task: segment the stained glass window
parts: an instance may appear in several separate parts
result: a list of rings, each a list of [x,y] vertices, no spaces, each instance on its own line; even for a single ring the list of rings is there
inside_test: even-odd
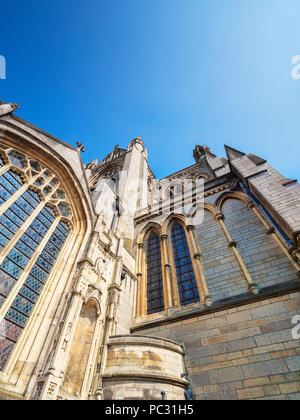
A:
[[[29,317],[56,262],[60,252],[70,232],[69,222],[63,220],[72,218],[70,207],[67,202],[67,198],[63,191],[59,190],[65,201],[58,210],[56,206],[57,201],[56,188],[61,186],[58,178],[40,163],[27,157],[16,150],[2,151],[14,166],[19,168],[22,174],[22,169],[26,170],[24,177],[11,168],[0,176],[0,251],[5,257],[0,265],[0,308],[4,304],[10,293],[15,294],[12,303],[0,324],[0,371],[4,369],[17,341],[25,326]],[[32,183],[27,180],[26,191],[14,200],[14,195],[24,184],[24,180],[31,176]],[[1,210],[1,206],[8,200],[12,200],[9,208]],[[0,156],[0,165],[5,166],[5,160]],[[19,233],[21,227],[24,232],[15,239],[15,235]],[[29,219],[26,228],[21,226]],[[37,214],[37,208],[39,204],[41,208]],[[19,285],[18,289],[14,289],[15,285]],[[44,199],[44,206],[40,205]],[[51,228],[53,233],[48,233]],[[26,169],[31,168],[34,172]]]
[[[147,247],[147,313],[151,314],[163,311],[164,309],[163,284],[162,279],[161,254],[160,241],[159,236],[154,232],[152,232],[148,240]]]
[[[195,302],[199,301],[199,294],[194,273],[189,251],[185,233],[184,228],[177,222],[173,227],[171,236],[172,240],[172,244],[175,263],[176,274],[181,306],[183,306]]]
[[[25,156],[22,154],[16,151],[10,151],[8,154],[9,157],[12,164],[20,169],[25,168],[26,164]]]

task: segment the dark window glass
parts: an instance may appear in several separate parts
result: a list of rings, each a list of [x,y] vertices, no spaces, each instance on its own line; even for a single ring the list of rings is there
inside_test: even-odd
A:
[[[56,228],[38,258],[36,263],[32,268],[24,284],[15,298],[5,317],[0,325],[0,371],[4,369],[15,344],[24,327],[31,313],[52,268],[56,261],[59,251],[67,237],[63,235],[64,239],[61,242],[55,235],[59,230]],[[26,257],[14,248],[8,256],[12,259],[5,258],[5,264],[1,268],[7,272],[2,271],[3,280],[1,277],[1,269],[0,272],[0,293],[7,296],[11,288],[20,275],[22,270],[19,266],[23,267],[25,264]],[[38,244],[34,240],[30,239],[33,229],[27,229],[26,233],[28,241],[28,246],[20,240],[18,249],[25,254],[31,251],[29,247],[35,248]],[[44,229],[42,225],[45,221],[39,213],[38,220],[42,221],[34,225],[34,229],[37,229],[43,235]],[[151,304],[155,312],[158,305],[157,300],[153,300]],[[0,295],[0,305],[4,302],[3,296]],[[66,225],[59,223],[59,226],[66,230]],[[47,216],[43,211],[43,217]],[[55,237],[57,240],[52,241]],[[48,249],[51,253],[47,252]]]
[[[173,227],[171,236],[172,240],[173,251],[175,263],[176,272],[181,306],[183,306],[200,300],[191,260],[184,229],[178,222]]]
[[[161,255],[160,240],[158,235],[153,232],[150,236],[148,240],[147,247],[147,313],[150,314],[163,311],[164,309],[163,289],[162,276],[161,259]]]

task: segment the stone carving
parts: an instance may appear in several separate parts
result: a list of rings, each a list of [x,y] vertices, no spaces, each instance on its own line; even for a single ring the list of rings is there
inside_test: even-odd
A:
[[[53,382],[50,382],[49,387],[47,393],[50,396],[54,396],[55,391],[57,386],[57,384]]]
[[[19,108],[19,105],[15,103],[4,103],[0,98],[0,116],[2,116],[15,111],[15,110]]]

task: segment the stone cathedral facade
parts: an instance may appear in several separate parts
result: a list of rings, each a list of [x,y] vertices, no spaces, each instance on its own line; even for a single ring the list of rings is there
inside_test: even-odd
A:
[[[134,138],[125,149],[117,146],[103,159],[100,146],[93,162],[83,165],[81,155],[84,151],[83,145],[71,146],[15,115],[16,105],[0,102],[0,399],[50,400],[185,399],[300,399],[300,342],[296,316],[300,309],[300,187],[296,180],[287,179],[258,156],[241,152],[226,146],[226,158],[217,158],[208,147],[197,145],[194,150],[195,164],[157,181],[148,163],[147,151],[141,138]]]

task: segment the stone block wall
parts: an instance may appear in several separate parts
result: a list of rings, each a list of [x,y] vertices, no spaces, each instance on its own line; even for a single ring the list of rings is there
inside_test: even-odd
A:
[[[249,271],[253,281],[261,288],[272,286],[290,281],[297,280],[297,271],[286,255],[272,237],[266,233],[266,228],[254,213],[242,201],[234,199],[235,200],[226,200],[222,208],[225,217],[224,221],[233,240],[236,241],[238,249]]]
[[[229,198],[225,200],[221,208],[224,215],[224,224],[237,250],[251,277],[253,283],[257,284],[260,289],[268,288],[286,283],[296,282],[298,278],[297,268],[292,262],[278,243],[268,231],[266,227],[254,212],[241,200]],[[201,259],[209,292],[214,302],[222,300],[248,294],[248,284],[236,256],[231,247],[220,224],[212,212],[205,210],[203,223],[195,227],[195,238],[201,249]]]
[[[236,259],[221,228],[216,220],[214,215],[209,211],[205,211],[203,223],[197,226],[195,230],[195,239],[200,246],[203,266],[208,287],[211,298],[215,301],[238,295],[243,294],[248,292],[247,283],[244,277]]]
[[[300,292],[293,293],[257,301],[247,304],[180,320],[146,328],[146,323],[137,330],[133,329],[133,333],[160,336],[175,340],[184,345],[186,354],[185,359],[188,376],[191,381],[195,398],[202,399],[300,399],[300,339],[295,340],[292,336],[292,320],[293,316],[300,313]]]
[[[180,345],[172,341],[160,338],[152,338],[145,336],[136,335],[136,336],[125,335],[111,337],[107,344],[107,351],[106,362],[103,377],[103,399],[162,399],[161,392],[165,392],[168,399],[184,399],[184,390],[188,385],[186,380],[181,375],[186,372],[183,359],[184,353]]]

